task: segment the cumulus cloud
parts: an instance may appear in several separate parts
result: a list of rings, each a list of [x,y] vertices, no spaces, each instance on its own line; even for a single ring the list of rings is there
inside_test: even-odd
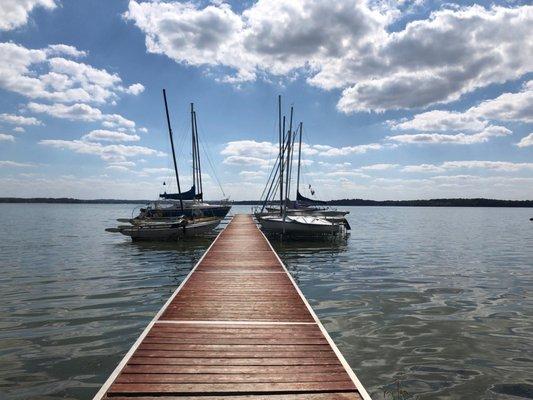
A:
[[[529,81],[525,83],[520,91],[515,93],[504,93],[493,99],[487,100],[463,112],[439,110],[434,110],[418,114],[410,119],[406,118],[398,121],[387,121],[388,125],[394,130],[406,130],[423,131],[427,133],[457,131],[476,132],[480,132],[488,128],[493,131],[494,127],[489,127],[489,121],[516,121],[525,123],[529,123],[533,122],[533,81]],[[463,140],[458,137],[457,140]]]
[[[411,165],[403,167],[402,171],[407,172],[419,172],[438,173],[451,170],[464,169],[480,169],[504,172],[515,172],[525,170],[533,170],[533,163],[522,163],[503,161],[489,161],[469,160],[467,161],[447,161],[438,165],[432,164]]]
[[[387,170],[394,169],[399,166],[398,164],[382,163],[378,164],[376,164],[364,166],[360,167],[361,170],[368,171],[382,171]]]
[[[238,141],[231,141],[227,143],[223,149],[220,154],[228,156],[246,156],[258,158],[268,158],[274,155],[278,154],[279,149],[279,145],[269,142],[258,142],[254,140],[242,140]]]
[[[263,171],[252,171],[244,170],[239,172],[239,176],[246,180],[263,179],[266,177],[266,173]]]
[[[494,99],[485,101],[466,112],[486,119],[506,121],[518,121],[526,123],[533,123],[533,81],[528,81],[523,86],[522,91],[515,93],[505,93]]]
[[[30,102],[27,106],[28,109],[33,112],[46,114],[56,118],[72,120],[73,121],[83,121],[88,122],[101,121],[104,126],[108,128],[115,128],[119,127],[126,128],[131,130],[135,130],[135,122],[127,119],[117,114],[104,114],[99,109],[83,103],[76,103],[71,105],[67,105],[59,103],[49,104]]]
[[[144,91],[145,89],[145,88],[142,84],[138,83],[136,83],[131,85],[127,88],[125,90],[126,93],[134,95],[138,95]]]
[[[76,47],[68,45],[62,44],[52,44],[47,47],[46,51],[48,55],[64,55],[69,56],[75,58],[79,58],[84,57],[88,54],[84,51],[78,50]]]
[[[113,142],[130,141],[140,141],[140,136],[133,134],[129,134],[122,132],[113,131],[105,130],[94,130],[83,136],[82,135],[82,140],[97,141],[109,141]]]
[[[22,127],[15,127],[13,130],[14,132],[21,133],[25,132],[25,129]]]
[[[14,142],[15,140],[14,136],[12,135],[0,133],[0,141],[9,141]]]
[[[224,164],[230,165],[249,166],[256,165],[261,167],[265,167],[269,165],[269,161],[268,160],[256,157],[244,156],[227,156],[223,161]]]
[[[404,144],[456,144],[465,145],[486,142],[492,138],[510,135],[513,133],[508,129],[501,126],[488,126],[483,131],[473,134],[458,133],[456,134],[428,133],[410,134],[396,135],[387,137],[388,140]]]
[[[219,66],[235,72],[221,79],[228,82],[252,81],[264,75],[285,76],[304,75],[311,85],[329,90],[335,88],[343,90],[337,107],[343,112],[374,111],[422,107],[457,100],[464,94],[488,85],[517,79],[533,69],[532,61],[533,44],[529,39],[530,27],[533,22],[533,6],[508,7],[494,6],[487,8],[477,5],[436,10],[428,18],[410,22],[400,31],[390,27],[399,13],[394,3],[352,0],[334,3],[314,0],[259,0],[238,13],[225,3],[213,3],[203,6],[199,3],[159,2],[140,2],[131,0],[124,18],[135,24],[145,35],[147,52],[166,55],[180,64],[212,67]],[[403,7],[399,1],[397,7]]]
[[[415,115],[412,119],[406,119],[399,121],[388,121],[393,130],[413,130],[431,132],[466,131],[479,131],[483,129],[487,126],[487,122],[482,120],[477,116],[468,113],[439,110],[433,110]]]
[[[173,174],[175,173],[173,169],[165,167],[151,167],[149,168],[144,168],[142,169],[142,173],[147,174]]]
[[[33,126],[42,125],[42,122],[37,119],[33,117],[25,117],[23,116],[4,113],[0,114],[0,121],[8,123],[15,125],[20,125]]]
[[[318,153],[320,156],[329,157],[345,156],[353,154],[363,154],[369,151],[374,150],[380,150],[384,148],[384,145],[377,143],[373,143],[369,144],[360,145],[352,146],[347,146],[338,148],[329,146],[321,146],[322,151]]]
[[[0,3],[0,30],[11,30],[26,24],[28,20],[28,14],[36,7],[42,7],[48,9],[53,9],[57,6],[54,0],[2,0]]]
[[[408,165],[402,168],[403,173],[404,172],[423,173],[438,173],[446,171],[443,167],[431,164],[421,164],[419,165]]]
[[[517,144],[518,147],[526,147],[533,146],[533,133],[530,133],[530,134],[522,138]]]
[[[224,164],[237,165],[254,165],[267,166],[271,160],[277,157],[279,149],[278,144],[267,142],[259,142],[251,140],[229,141],[221,152],[222,155],[227,156],[224,160]],[[310,145],[302,142],[302,154],[307,155],[317,155],[323,157],[333,157],[346,156],[354,154],[362,154],[374,150],[379,150],[392,145],[386,145],[375,143],[361,145],[341,147],[335,147],[327,145]],[[302,165],[310,165],[313,161],[302,159]]]
[[[44,49],[29,49],[23,46],[10,42],[0,43],[0,88],[9,91],[14,92],[31,99],[43,99],[56,102],[67,103],[79,102],[88,103],[105,103],[117,99],[119,93],[139,94],[145,88],[140,84],[134,84],[128,87],[123,86],[121,77],[114,73],[110,73],[104,69],[99,69],[90,65],[55,55],[62,55],[76,58],[85,54],[72,46],[57,44]]]
[[[39,144],[59,149],[73,151],[76,153],[98,155],[104,160],[115,164],[118,162],[126,161],[125,159],[129,157],[142,156],[164,156],[167,154],[147,147],[141,146],[126,145],[118,144],[104,145],[100,143],[81,140],[64,140],[48,139],[46,140],[41,140]]]

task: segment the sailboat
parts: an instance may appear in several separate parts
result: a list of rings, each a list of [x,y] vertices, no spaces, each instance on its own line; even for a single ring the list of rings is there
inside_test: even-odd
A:
[[[346,234],[347,224],[344,217],[347,213],[307,206],[303,207],[296,202],[297,209],[289,199],[294,151],[295,138],[299,133],[299,140],[297,182],[296,192],[298,197],[303,198],[299,192],[301,163],[301,153],[303,122],[300,123],[296,132],[292,130],[294,109],[291,107],[289,123],[289,129],[285,131],[286,117],[281,118],[281,96],[278,96],[279,151],[278,157],[263,192],[264,198],[263,206],[254,213],[262,229],[268,233],[295,236],[337,236]],[[279,191],[279,204],[277,208],[267,206],[276,195]]]
[[[172,152],[173,164],[177,185],[178,193],[171,196],[174,201],[171,207],[165,208],[156,207],[143,209],[138,217],[128,220],[119,219],[118,222],[129,222],[130,225],[120,225],[115,228],[107,228],[106,232],[120,233],[130,237],[134,240],[172,240],[187,236],[194,236],[203,234],[212,230],[219,224],[224,216],[205,215],[202,206],[197,203],[185,207],[185,202],[192,193],[194,200],[203,198],[196,195],[195,186],[197,179],[202,189],[200,162],[198,155],[199,151],[195,125],[196,125],[194,109],[191,104],[193,124],[193,187],[188,191],[182,194],[180,183],[167,100],[165,88],[163,94],[167,124]],[[158,214],[162,210],[167,211],[166,216],[164,213]],[[226,214],[230,207],[228,206]]]
[[[197,115],[192,102],[190,106],[191,121],[192,147],[192,173],[193,183],[191,188],[187,191],[176,193],[163,193],[159,195],[160,200],[153,201],[145,207],[140,209],[140,213],[134,220],[143,220],[148,219],[159,220],[169,218],[177,217],[181,215],[200,217],[217,217],[224,218],[232,207],[227,199],[215,204],[208,203],[204,201],[201,161],[197,123]]]

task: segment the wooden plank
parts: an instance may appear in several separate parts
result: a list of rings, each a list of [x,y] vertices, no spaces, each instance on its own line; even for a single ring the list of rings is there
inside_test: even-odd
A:
[[[105,398],[122,400],[195,398],[200,395],[202,399],[217,398],[233,399],[237,393],[239,399],[341,399],[371,400],[360,385],[303,297],[301,293],[266,239],[249,216],[237,215],[218,236],[199,262],[150,324],[95,398],[99,400]]]
[[[123,369],[123,373],[127,373],[131,374],[138,373],[167,374],[192,374],[196,373],[205,374],[235,374],[272,373],[276,374],[289,373],[313,373],[336,372],[341,372],[345,370],[339,364],[329,365],[295,365],[291,366],[279,365],[270,366],[260,365],[230,365],[226,366],[222,365],[134,365],[128,365]]]
[[[117,383],[113,384],[108,393],[111,394],[170,394],[193,393],[197,394],[210,393],[263,393],[290,392],[336,391],[349,390],[355,390],[354,383],[350,380],[339,382],[310,382],[288,383],[271,382],[267,383],[213,383],[207,384],[189,383],[159,384],[137,383]]]
[[[362,400],[361,396],[357,393],[337,392],[330,392],[328,393],[309,393],[299,394],[295,393],[286,395],[284,394],[250,395],[240,395],[238,396],[226,395],[222,398],[225,400],[293,400]],[[220,400],[221,396],[196,396],[194,395],[185,397],[169,395],[170,396],[164,396],[164,400],[182,400],[186,399],[191,400]],[[155,397],[147,396],[136,396],[134,400],[162,400],[160,396]],[[114,396],[113,400],[132,400],[132,397]]]
[[[340,365],[337,357],[332,356],[321,358],[307,357],[303,358],[295,357],[247,358],[218,358],[214,357],[198,358],[168,357],[146,357],[135,354],[130,360],[127,365],[196,365],[247,366],[251,365],[258,366],[272,366],[277,365],[281,366],[314,365]]]

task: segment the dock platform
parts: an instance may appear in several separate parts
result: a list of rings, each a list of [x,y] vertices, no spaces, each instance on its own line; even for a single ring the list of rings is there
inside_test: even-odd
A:
[[[331,339],[267,239],[258,228],[250,215],[237,214],[217,237],[193,269],[146,328],[93,399],[133,400],[208,399],[305,399],[314,400],[333,399],[370,400],[369,396]]]

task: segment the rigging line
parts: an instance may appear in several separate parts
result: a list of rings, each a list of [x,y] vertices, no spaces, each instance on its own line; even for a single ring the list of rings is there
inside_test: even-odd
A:
[[[303,162],[301,166],[303,170],[302,177],[303,180],[305,178],[308,182],[308,184],[313,184],[314,187],[314,181],[310,175],[309,170],[309,169]],[[307,130],[303,130],[303,136],[308,146],[310,147],[311,145],[310,135],[307,132]],[[316,161],[316,159],[314,156],[313,159],[314,157]]]
[[[213,173],[213,175],[218,186],[224,198],[228,197],[227,196],[223,189],[222,185],[210,156],[207,146],[204,141],[203,137],[206,136],[202,128],[201,131],[202,130],[201,135],[198,135],[198,141],[201,146],[210,166]],[[197,133],[200,129],[198,125],[199,124],[196,124],[196,131]]]
[[[211,159],[204,143],[200,138],[200,143],[205,154],[212,171],[215,179],[222,193],[225,198],[227,197],[222,187],[222,185],[219,179],[217,174],[213,163]]]
[[[274,166],[270,171],[269,178],[268,176],[267,182],[260,197],[260,200],[262,200],[264,195],[265,195],[266,188],[269,186],[270,181],[272,177],[273,172],[278,170],[276,169],[280,168],[278,166],[278,160],[276,160],[276,164]],[[275,177],[277,177],[277,172],[276,172]]]
[[[270,180],[270,175],[268,181],[267,179],[267,184],[264,189],[260,199],[262,199],[264,193],[266,189],[266,187],[269,187],[268,191],[263,202],[263,205],[261,209],[261,212],[263,212],[265,208],[271,193],[273,186],[275,187],[277,182],[277,171],[280,167],[276,168],[276,167],[271,171],[272,176],[272,172],[276,171],[276,175],[275,173],[273,180]],[[276,165],[277,166],[278,162]]]

